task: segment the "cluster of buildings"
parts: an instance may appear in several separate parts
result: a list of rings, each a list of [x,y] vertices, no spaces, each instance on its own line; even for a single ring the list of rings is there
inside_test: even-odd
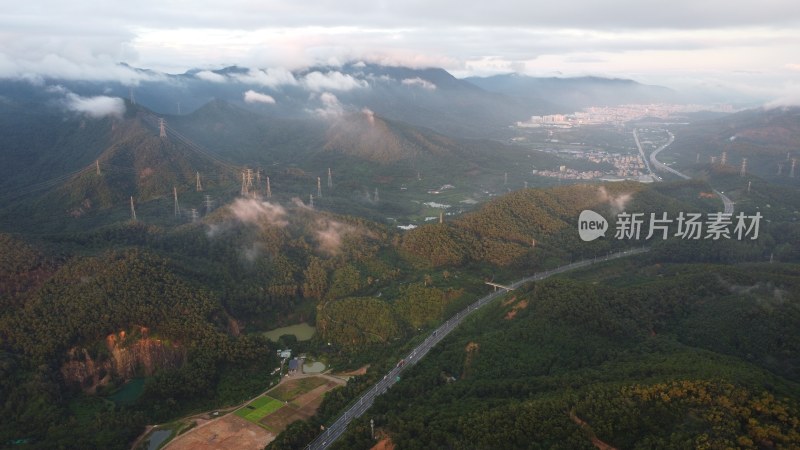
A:
[[[569,156],[578,159],[585,159],[597,163],[608,163],[614,166],[614,170],[609,171],[591,170],[581,171],[561,165],[558,170],[532,170],[534,175],[564,179],[580,180],[603,179],[635,179],[641,181],[652,181],[644,179],[648,176],[645,164],[640,155],[636,154],[630,154],[610,153],[598,150],[586,151],[572,150],[549,151],[561,154],[565,152]]]
[[[600,171],[579,171],[569,168],[565,168],[565,166],[561,166],[562,170],[534,170],[531,172],[535,175],[554,178],[578,180],[588,180],[600,178],[606,174]]]
[[[730,105],[723,104],[710,106],[706,105],[686,104],[631,104],[626,105],[599,107],[588,107],[581,111],[568,114],[558,114],[538,116],[533,116],[527,121],[515,123],[518,127],[529,128],[545,127],[560,128],[568,128],[577,126],[599,124],[622,124],[628,121],[649,117],[664,119],[674,118],[686,113],[702,111],[734,112],[734,108]]]

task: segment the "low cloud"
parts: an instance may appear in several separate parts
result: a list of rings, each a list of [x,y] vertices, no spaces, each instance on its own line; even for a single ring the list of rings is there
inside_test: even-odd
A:
[[[365,78],[369,79],[374,86],[376,83],[395,83],[399,81],[385,74],[378,75],[371,73],[365,74]]]
[[[343,223],[328,219],[319,219],[315,222],[317,228],[314,233],[315,238],[318,243],[319,250],[330,255],[337,255],[341,250],[342,242],[345,235],[355,231],[355,227]]]
[[[430,90],[435,90],[437,86],[433,83],[427,80],[425,80],[419,77],[413,78],[407,78],[402,80],[401,83],[406,86],[419,87],[423,89]]]
[[[632,198],[632,194],[628,193],[621,194],[616,196],[610,195],[604,187],[600,187],[598,190],[598,194],[600,202],[608,203],[611,207],[614,212],[617,213],[624,211],[628,203]]]
[[[254,91],[255,90],[249,90],[244,93],[244,101],[248,103],[256,103],[275,104],[276,102],[272,96]]]
[[[223,83],[228,80],[226,76],[214,72],[208,71],[199,71],[194,76],[199,79],[206,81],[217,83]]]
[[[324,73],[318,71],[314,71],[304,76],[302,80],[303,85],[308,89],[315,92],[327,91],[331,90],[336,91],[348,91],[360,88],[366,88],[370,85],[366,81],[357,79],[349,75],[336,71],[332,71]]]
[[[339,117],[344,113],[344,109],[342,105],[334,94],[328,92],[324,92],[318,97],[323,107],[314,109],[313,113],[325,119],[334,119]]]
[[[263,247],[260,243],[256,242],[251,245],[252,246],[246,247],[241,248],[241,255],[247,262],[252,263],[256,261],[260,257],[263,252]]]
[[[67,91],[66,95],[65,104],[69,110],[81,113],[93,118],[99,118],[107,116],[122,117],[126,110],[125,104],[122,98],[105,96],[83,97]]]
[[[286,218],[286,211],[281,205],[268,202],[264,202],[253,199],[244,199],[240,198],[235,200],[233,204],[229,206],[230,211],[236,219],[242,223],[254,225],[261,227],[273,226],[282,228],[288,225]]]
[[[768,102],[764,106],[765,109],[769,109],[787,107],[800,106],[800,84],[793,84],[783,89],[785,90],[774,99]]]
[[[282,68],[270,68],[265,70],[251,69],[245,74],[238,74],[233,77],[238,81],[247,84],[254,84],[273,89],[286,85],[293,86],[298,84],[297,80],[289,70]]]
[[[304,210],[313,210],[310,206],[305,204],[301,199],[297,197],[293,197],[291,201],[297,207]]]
[[[370,125],[374,125],[375,121],[374,114],[374,112],[368,108],[364,108],[363,107],[362,112],[366,117],[370,124]]]

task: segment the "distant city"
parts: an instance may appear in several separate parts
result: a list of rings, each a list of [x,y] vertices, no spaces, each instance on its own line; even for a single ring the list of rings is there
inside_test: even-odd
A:
[[[527,121],[516,122],[516,126],[526,128],[550,127],[555,128],[568,128],[586,125],[611,124],[622,124],[626,122],[647,117],[652,117],[662,119],[678,118],[683,114],[702,111],[708,111],[730,113],[735,111],[732,105],[726,104],[705,105],[693,104],[630,104],[625,105],[602,107],[589,107],[571,114],[558,114],[538,116],[533,116]]]

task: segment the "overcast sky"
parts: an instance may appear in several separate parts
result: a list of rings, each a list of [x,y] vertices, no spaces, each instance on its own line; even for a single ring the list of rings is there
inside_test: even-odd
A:
[[[515,72],[537,75],[595,75],[624,77],[668,86],[693,85],[734,88],[767,99],[800,97],[800,0],[676,0],[664,1],[622,0],[502,0],[471,2],[458,1],[346,0],[305,1],[301,0],[135,0],[131,1],[97,0],[0,0],[0,77],[20,77],[35,74],[79,78],[131,80],[131,73],[115,64],[123,61],[135,66],[174,73],[193,68],[217,68],[235,64],[250,67],[283,67],[294,69],[318,63],[334,64],[355,60],[393,64],[442,67],[459,76]]]

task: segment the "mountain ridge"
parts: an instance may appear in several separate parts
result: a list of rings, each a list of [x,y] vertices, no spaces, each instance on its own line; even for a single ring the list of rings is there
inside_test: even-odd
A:
[[[500,93],[511,96],[518,96],[532,101],[546,100],[563,109],[557,111],[563,113],[572,112],[591,106],[613,106],[628,103],[683,103],[677,92],[665,87],[653,85],[646,85],[630,79],[591,76],[571,77],[533,77],[514,73],[487,77],[468,77],[466,80],[488,91]]]
[[[308,117],[324,106],[323,93],[331,96],[343,107],[358,111],[367,108],[384,117],[430,128],[444,134],[471,137],[496,137],[502,135],[504,128],[531,115],[563,112],[580,105],[608,102],[595,91],[611,82],[616,86],[614,95],[624,95],[627,101],[646,102],[653,99],[656,92],[663,94],[666,88],[644,86],[631,80],[609,79],[594,77],[577,78],[583,85],[581,91],[559,85],[576,81],[558,82],[556,87],[546,86],[531,93],[514,86],[499,88],[495,82],[505,76],[485,78],[457,78],[445,69],[433,67],[415,68],[350,62],[342,65],[319,65],[297,70],[249,68],[235,65],[212,70],[190,69],[181,74],[169,74],[123,65],[142,77],[134,81],[96,81],[40,78],[33,82],[6,79],[0,81],[0,97],[11,100],[36,99],[40,101],[53,98],[52,87],[82,96],[116,96],[137,102],[160,114],[182,115],[197,109],[214,99],[222,99],[264,115],[289,118]],[[513,80],[542,80],[535,83],[550,83],[554,80],[515,75]],[[576,91],[567,96],[568,89]]]

